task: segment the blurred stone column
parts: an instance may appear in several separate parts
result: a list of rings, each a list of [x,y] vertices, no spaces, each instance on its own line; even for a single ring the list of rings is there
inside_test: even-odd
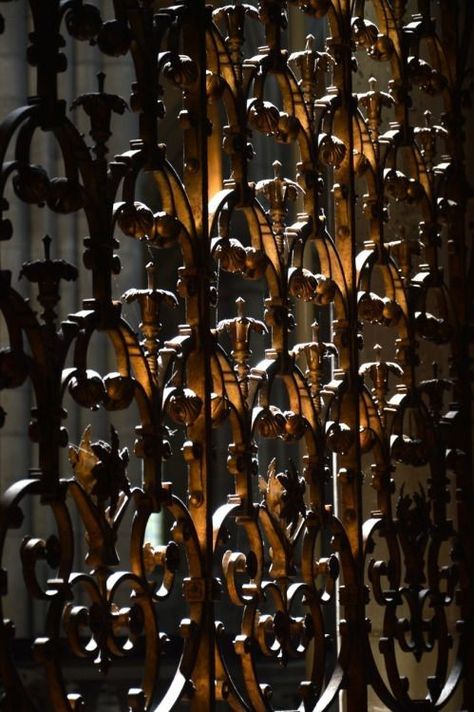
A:
[[[31,301],[32,308],[40,313],[36,300],[36,286],[31,287],[25,279],[17,281],[23,263],[44,257],[43,237],[47,234],[52,238],[51,257],[65,260],[79,267],[79,280],[75,283],[68,283],[62,291],[58,309],[58,322],[81,309],[83,299],[91,297],[91,274],[82,266],[83,240],[88,234],[87,223],[83,213],[60,215],[48,209],[22,204],[12,191],[11,180],[6,193],[11,207],[7,217],[13,222],[13,239],[0,245],[0,266],[12,272],[12,286]],[[133,73],[130,53],[120,58],[105,57],[96,46],[70,39],[63,24],[60,30],[66,42],[67,71],[58,77],[59,97],[65,100],[67,115],[74,99],[81,94],[98,91],[97,73],[103,71],[107,74],[105,88],[106,92],[119,94],[128,102]],[[0,100],[0,115],[2,121],[11,110],[27,103],[28,97],[36,93],[35,71],[26,62],[26,51],[31,23],[26,2],[1,4],[1,12],[5,19],[5,32],[0,38],[0,78],[2,89]],[[15,481],[28,476],[29,468],[37,466],[37,448],[28,438],[30,411],[34,404],[30,382],[18,388],[1,390],[0,404],[7,414],[0,438],[0,486],[2,494]],[[44,537],[56,532],[49,508],[36,504],[24,506],[25,520],[23,528],[10,531],[6,552],[5,566],[9,572],[17,572],[15,576],[10,575],[6,611],[15,621],[18,637],[27,637],[42,632],[44,625],[44,605],[29,602],[18,566],[21,541],[26,533]],[[121,242],[120,253],[123,271],[115,280],[113,297],[117,300],[126,289],[144,285],[144,257],[141,246],[122,235],[116,235]],[[83,430],[89,422],[93,422],[93,438],[109,438],[110,415],[102,410],[93,414],[81,409],[67,396],[68,417],[65,422],[71,443],[79,443]],[[38,129],[34,137],[30,161],[44,166],[50,177],[64,176],[64,166],[55,137]],[[113,116],[109,158],[129,149],[129,139],[137,137],[138,121],[131,111],[121,116]],[[90,366],[104,375],[116,369],[114,355],[104,336],[94,351]],[[135,422],[117,412],[112,418],[123,444],[133,445]],[[91,146],[87,116],[78,108],[70,115],[73,122],[84,135],[85,142]],[[84,551],[83,526],[76,522],[78,531],[76,568],[82,568]],[[60,475],[68,478],[71,474],[65,447]],[[0,319],[1,346],[8,347],[9,341],[5,323]],[[104,20],[111,19],[111,4],[105,1],[99,3]],[[141,461],[133,461],[133,468],[140,470]]]
[[[26,104],[28,72],[26,61],[27,29],[26,3],[1,3],[1,13],[5,19],[5,32],[0,38],[0,81],[2,88],[0,99],[0,114],[2,122],[13,109]],[[0,404],[6,413],[6,419],[0,435],[0,488],[2,493],[16,480],[27,477],[29,467],[33,465],[32,448],[25,446],[31,403],[30,386],[26,382],[22,387],[11,390],[7,389],[0,391]],[[0,269],[12,271],[12,284],[17,281],[21,264],[29,259],[31,254],[31,227],[30,212],[14,195],[10,185],[7,196],[10,205],[8,216],[14,226],[14,238],[0,245]],[[22,636],[28,633],[31,617],[31,612],[21,576],[10,574],[8,580],[8,598],[6,602],[5,616],[15,618],[17,635]],[[26,511],[25,525],[21,529],[11,530],[5,553],[4,566],[10,572],[18,572],[18,550],[29,520],[29,512]],[[5,321],[0,317],[0,337],[2,349],[9,346],[9,339]],[[28,283],[22,279],[22,288],[24,293],[28,292]],[[23,615],[18,616],[18,611],[23,611]],[[11,160],[12,156],[8,155],[6,160]]]

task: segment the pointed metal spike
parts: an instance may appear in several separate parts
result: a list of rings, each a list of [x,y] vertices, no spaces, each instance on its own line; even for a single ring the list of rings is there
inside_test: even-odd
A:
[[[151,262],[148,262],[146,266],[147,276],[147,288],[153,290],[155,286],[155,278],[156,266],[154,262],[150,261]]]
[[[282,164],[279,160],[275,160],[272,164],[272,166],[274,170],[274,176],[276,179],[281,178],[281,174]]]
[[[105,73],[101,71],[96,74],[97,79],[98,83],[98,92],[101,94],[105,93],[104,92],[104,88],[106,75]]]
[[[42,241],[44,246],[44,252],[45,260],[50,260],[50,248],[52,240],[50,236],[46,235],[43,239]]]
[[[237,313],[240,318],[241,316],[241,318],[245,316],[245,307],[246,303],[245,301],[242,297],[238,297],[235,301],[237,309]]]

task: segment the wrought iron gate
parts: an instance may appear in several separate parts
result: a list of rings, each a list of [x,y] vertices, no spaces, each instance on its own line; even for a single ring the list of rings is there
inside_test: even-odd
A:
[[[1,599],[14,615],[0,626],[1,710],[33,710],[39,702],[24,681],[14,628],[25,613],[12,607],[12,592],[23,586],[43,617],[43,629],[32,644],[34,661],[47,678],[51,710],[78,710],[90,704],[84,692],[68,687],[67,671],[72,659],[105,675],[124,659],[141,672],[122,704],[132,710],[208,710],[335,709],[341,694],[349,712],[374,708],[396,710],[474,709],[472,674],[472,518],[468,360],[469,293],[465,221],[468,190],[463,165],[465,78],[473,3],[420,0],[268,0],[206,4],[201,0],[115,0],[108,10],[79,0],[29,0],[28,62],[36,74],[35,95],[5,118],[0,130],[2,171],[0,307],[4,322],[0,366],[1,393],[30,384],[33,395],[32,419],[19,425],[38,461],[2,493],[0,540],[3,553],[14,541],[18,566],[1,569]],[[62,73],[69,72],[65,53],[82,43],[92,55],[132,57],[135,75],[130,98],[108,93],[104,81],[66,106]],[[17,266],[14,247],[33,238],[10,213],[20,203],[39,213],[66,216],[58,233],[44,237],[44,255]],[[136,259],[147,263],[148,285],[122,284],[119,238],[137,243]],[[92,425],[75,438],[72,414],[91,411],[110,413],[110,437],[102,440]],[[107,143],[119,140],[126,103],[137,116],[135,139],[111,160]],[[72,225],[85,225],[81,268],[54,256],[77,239]],[[59,153],[64,167],[55,175],[37,156],[45,144]],[[79,278],[87,298],[62,319],[60,298],[74,300]],[[263,145],[282,147],[273,166],[258,159]],[[164,142],[178,134],[183,153],[169,160]],[[104,366],[103,336],[111,345],[113,366]],[[229,315],[225,294],[242,293]],[[137,435],[132,453],[122,446],[133,429]],[[184,304],[186,309],[174,322],[167,311]],[[140,313],[138,334],[130,324],[135,309]],[[5,430],[11,415],[1,410]]]

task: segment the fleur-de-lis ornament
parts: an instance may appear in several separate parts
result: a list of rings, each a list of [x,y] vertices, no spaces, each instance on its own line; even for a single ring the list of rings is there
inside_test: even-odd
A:
[[[309,113],[311,122],[314,121],[315,102],[317,97],[319,80],[322,74],[329,71],[334,66],[334,60],[329,53],[315,50],[315,39],[312,34],[308,34],[306,38],[305,50],[295,52],[290,55],[289,61],[294,63],[298,67],[301,77],[299,84],[303,93],[303,98]]]
[[[158,335],[161,328],[161,324],[159,319],[162,302],[172,307],[176,307],[178,303],[176,296],[170,291],[155,288],[155,278],[156,266],[154,262],[149,262],[146,267],[148,284],[147,289],[130,289],[122,295],[122,300],[128,303],[138,301],[141,313],[141,320],[139,327],[144,337],[142,344],[145,348],[145,355],[149,364],[151,372],[156,374],[157,370]]]
[[[432,113],[427,109],[424,113],[425,125],[424,127],[415,127],[414,130],[415,137],[420,146],[420,150],[427,166],[428,170],[432,170],[437,147],[437,137],[447,138],[449,134],[447,130],[444,127],[436,125],[432,125]]]
[[[258,12],[255,7],[249,4],[240,2],[242,0],[237,0],[232,4],[226,5],[213,11],[213,20],[218,23],[222,20],[224,20],[228,34],[225,40],[229,50],[232,62],[241,80],[242,66],[242,46],[244,42],[244,37],[245,19],[247,16],[258,20]]]
[[[80,95],[71,105],[71,109],[81,106],[90,118],[90,134],[95,143],[94,147],[94,151],[98,159],[103,159],[107,152],[107,147],[106,143],[111,135],[110,129],[111,117],[112,113],[123,114],[128,107],[127,103],[124,99],[117,95],[104,92],[105,73],[101,72],[97,73],[98,87],[98,92]]]
[[[375,361],[362,364],[359,370],[360,375],[368,374],[373,382],[373,386],[372,391],[376,401],[379,414],[384,423],[385,417],[384,411],[386,404],[386,397],[389,386],[389,377],[390,373],[400,377],[403,375],[403,370],[396,362],[381,361],[381,355],[382,347],[378,344],[374,345]]]
[[[324,361],[332,356],[337,357],[337,349],[334,344],[320,341],[319,336],[320,327],[317,321],[314,321],[311,326],[312,330],[312,341],[298,344],[293,348],[292,352],[296,358],[302,353],[306,357],[307,369],[305,374],[309,381],[311,395],[317,412],[321,412],[322,406],[322,402],[320,394],[322,389],[323,371]]]
[[[440,378],[438,372],[439,368],[437,362],[432,362],[433,378],[421,381],[419,387],[422,392],[426,393],[429,399],[430,413],[437,422],[440,418],[443,405],[443,396],[444,392],[450,389],[453,385],[452,381],[448,379]]]
[[[20,277],[25,276],[30,282],[37,283],[39,288],[38,300],[44,310],[41,316],[47,326],[53,327],[57,315],[54,309],[60,299],[59,290],[59,285],[61,280],[71,281],[77,279],[78,271],[76,267],[61,259],[50,259],[50,251],[51,239],[47,234],[43,239],[44,250],[45,256],[44,260],[37,260],[23,264]]]
[[[378,86],[376,78],[372,76],[369,80],[369,92],[358,94],[358,102],[367,110],[367,118],[368,126],[371,137],[374,142],[378,141],[379,135],[379,129],[382,119],[382,110],[384,107],[389,108],[396,102],[391,94],[378,90]]]
[[[299,194],[303,192],[302,188],[294,181],[281,176],[282,166],[281,161],[275,160],[272,165],[274,172],[274,178],[259,181],[256,186],[257,194],[263,194],[269,202],[270,206],[269,213],[272,221],[272,225],[278,250],[280,255],[284,256],[285,246],[285,218],[288,210],[287,205],[289,201],[295,202]]]
[[[402,276],[405,282],[409,280],[412,270],[413,256],[421,254],[421,247],[419,239],[408,237],[404,226],[399,224],[397,227],[398,239],[387,243],[390,253],[394,255],[399,265]]]
[[[236,302],[238,316],[230,319],[221,320],[217,325],[217,333],[228,332],[232,345],[231,355],[235,362],[235,369],[245,399],[248,394],[248,378],[249,368],[248,363],[252,352],[249,347],[250,341],[250,335],[252,331],[262,334],[268,332],[266,325],[262,321],[249,317],[245,316],[245,300],[240,297],[235,300]]]

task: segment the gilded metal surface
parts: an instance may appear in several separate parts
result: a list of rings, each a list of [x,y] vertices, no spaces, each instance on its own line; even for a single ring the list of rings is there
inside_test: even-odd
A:
[[[461,117],[470,3],[388,0],[310,0],[215,3],[114,0],[112,17],[82,0],[30,0],[31,27],[27,57],[38,78],[34,97],[5,118],[0,130],[2,185],[17,201],[62,215],[83,214],[87,223],[81,275],[89,285],[82,309],[58,322],[59,297],[74,290],[79,268],[53,257],[55,241],[73,239],[66,234],[44,239],[44,256],[21,266],[42,309],[36,312],[17,288],[17,274],[2,262],[0,304],[9,339],[0,356],[1,389],[13,389],[29,381],[35,397],[28,437],[39,446],[36,470],[22,475],[1,497],[0,543],[3,549],[31,501],[44,513],[48,537],[30,531],[19,546],[20,574],[31,598],[44,602],[44,631],[33,643],[35,663],[45,671],[53,711],[82,709],[89,701],[68,688],[63,662],[73,658],[106,674],[122,656],[139,662],[142,675],[124,703],[130,710],[214,709],[218,706],[258,712],[277,708],[278,686],[294,684],[286,674],[269,676],[270,665],[298,668],[290,709],[328,711],[343,690],[349,712],[368,709],[368,691],[388,710],[446,710],[473,661],[469,583],[472,558],[467,361],[468,298],[464,217],[466,200]],[[67,68],[62,36],[70,43],[90,43],[89,51],[115,58],[130,53],[136,71],[130,99],[106,93],[102,74],[98,90],[76,98],[72,115],[59,93],[59,77]],[[137,435],[133,454],[121,444],[124,434],[112,426],[105,440],[87,426],[80,441],[67,432],[66,395],[74,408],[125,411]],[[15,664],[14,620],[0,627],[1,710],[32,710],[36,705]],[[118,238],[142,243],[149,285],[128,285],[120,301],[114,287],[120,267]],[[238,299],[233,317],[217,318],[224,272],[244,288],[250,279],[262,287],[253,301]],[[162,674],[171,622],[164,601],[178,600],[182,646],[171,680]],[[48,135],[64,159],[64,175],[53,176],[32,158],[32,144]],[[136,139],[110,160],[107,147],[112,131],[118,136],[127,102],[138,117]],[[96,371],[93,338],[99,331],[111,341],[115,363],[108,374]],[[183,460],[187,478],[185,501],[162,473],[170,454]],[[259,166],[253,145],[260,137],[286,148],[286,159]],[[154,262],[166,265],[169,253],[181,255],[175,292],[163,288]],[[312,319],[332,317],[332,335],[317,325],[294,332],[299,302],[309,303]],[[169,339],[161,338],[163,313],[185,303],[185,321]],[[184,157],[173,166],[167,158],[165,125],[179,132]],[[7,200],[2,200],[1,240],[26,238],[13,233]],[[152,175],[156,190],[149,203],[139,195],[139,179]],[[215,438],[226,439],[227,466],[214,461]],[[162,511],[162,536],[149,541],[146,527]],[[164,124],[172,93],[183,103],[173,123]],[[141,313],[138,335],[123,316],[128,305]],[[473,683],[467,675],[462,709],[474,709]],[[432,356],[450,365],[449,374],[423,367]],[[406,683],[410,668],[421,679],[422,694]],[[82,111],[89,123],[89,137],[73,123]],[[13,571],[3,571],[1,593],[7,597]],[[309,30],[299,47],[291,25]],[[251,354],[260,339],[267,349],[260,360]],[[84,559],[74,528],[87,537]],[[251,52],[246,37],[259,35],[260,46]],[[323,28],[327,40],[319,45],[311,33]],[[369,616],[380,621],[378,634],[371,636]],[[125,555],[117,550],[120,536],[129,542]]]

